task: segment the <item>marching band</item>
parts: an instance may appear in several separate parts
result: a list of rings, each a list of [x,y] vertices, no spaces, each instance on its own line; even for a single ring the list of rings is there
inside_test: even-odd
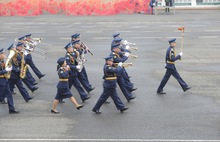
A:
[[[34,52],[38,52],[42,54],[46,53],[43,49],[37,48],[37,44],[41,42],[42,38],[32,38],[30,33],[19,38],[15,38],[16,44],[9,45],[8,49],[9,53],[6,59],[3,48],[0,51],[0,93],[0,104],[8,104],[9,109],[9,113],[19,113],[19,111],[16,111],[14,107],[13,98],[12,94],[15,94],[14,89],[16,85],[20,93],[26,102],[28,102],[34,98],[29,94],[27,89],[23,86],[23,82],[32,93],[38,89],[36,80],[29,71],[30,67],[39,79],[45,76],[36,66],[34,63],[32,56]],[[93,54],[86,44],[83,43],[80,38],[80,33],[76,33],[71,36],[71,41],[63,48],[66,50],[66,54],[62,57],[57,60],[57,71],[59,79],[57,86],[57,93],[54,99],[53,104],[51,109],[51,113],[55,114],[59,114],[59,111],[56,110],[56,106],[60,103],[65,103],[63,99],[70,98],[71,101],[78,110],[84,106],[84,105],[78,103],[73,96],[71,91],[71,87],[74,86],[80,96],[83,103],[89,99],[90,99],[89,93],[96,88],[91,85],[85,66],[86,61],[85,54],[88,53]],[[129,59],[127,58],[135,59],[138,57],[130,53],[134,50],[137,50],[134,43],[131,43],[119,37],[121,33],[117,33],[113,35],[113,40],[111,44],[111,51],[108,57],[105,58],[106,62],[103,69],[104,73],[103,77],[104,81],[103,86],[104,90],[102,94],[96,104],[92,110],[94,112],[97,114],[102,114],[99,110],[102,104],[105,103],[109,96],[112,98],[117,108],[121,113],[128,109],[123,103],[118,95],[116,91],[116,84],[117,82],[121,90],[128,102],[129,102],[137,97],[131,93],[136,90],[133,83],[131,83],[130,77],[127,72],[125,68],[133,65],[125,62]],[[5,100],[7,97],[7,103]]]

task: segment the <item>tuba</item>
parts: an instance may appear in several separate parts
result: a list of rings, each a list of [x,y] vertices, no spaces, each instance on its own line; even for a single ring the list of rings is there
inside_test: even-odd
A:
[[[11,61],[12,59],[17,53],[15,50],[11,50],[10,49],[9,54],[5,63],[5,68],[13,66],[12,65]],[[5,78],[9,79],[10,77],[11,71],[9,72],[4,75],[5,77]]]
[[[28,68],[28,66],[26,63],[25,65],[24,54],[22,51],[21,53],[22,58],[21,63],[20,76],[21,79],[24,79],[26,77],[26,73]]]

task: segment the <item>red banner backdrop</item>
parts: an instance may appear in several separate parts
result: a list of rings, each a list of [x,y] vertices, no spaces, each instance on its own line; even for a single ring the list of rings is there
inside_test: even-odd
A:
[[[56,14],[77,15],[110,15],[122,13],[133,13],[142,12],[146,13],[148,9],[149,1],[151,0],[108,0],[106,3],[106,0],[85,0],[75,1],[70,2],[70,0],[13,0],[10,2],[4,3],[0,3],[0,16],[31,16],[43,14]]]

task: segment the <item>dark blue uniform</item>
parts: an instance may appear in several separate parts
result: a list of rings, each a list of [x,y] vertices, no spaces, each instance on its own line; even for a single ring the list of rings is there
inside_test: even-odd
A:
[[[6,97],[7,99],[9,111],[13,111],[15,110],[14,105],[13,99],[9,86],[8,78],[7,80],[4,76],[7,72],[5,69],[4,60],[1,60],[0,63],[0,101],[2,102],[5,98]]]
[[[86,70],[84,65],[81,71],[82,72],[77,72],[78,76],[78,78],[80,82],[85,89],[88,93],[93,90],[93,89],[90,83],[89,84],[88,76]],[[77,50],[80,54],[81,56],[83,53],[83,51],[85,55],[87,52],[82,50]]]
[[[58,81],[57,88],[57,93],[55,99],[58,100],[59,100],[72,97],[72,94],[69,88],[68,77],[69,79],[69,71],[65,71],[62,67],[58,69],[59,83]]]
[[[120,80],[124,79],[123,84],[125,83],[125,86],[128,91],[132,91],[133,87],[133,85],[130,81],[129,77],[125,69],[126,68],[122,68],[121,72],[120,73],[121,77],[119,78]],[[122,62],[122,63],[126,61],[128,58],[129,57],[124,56],[121,52],[118,54],[114,52],[113,52],[109,55],[113,57],[113,62],[116,63]],[[121,81],[120,81],[118,82],[123,82]],[[124,90],[123,88],[122,90]]]
[[[165,59],[166,65],[165,67],[167,70],[158,88],[157,93],[159,93],[163,92],[163,89],[169,79],[172,74],[174,77],[179,83],[184,91],[188,88],[188,86],[183,80],[180,76],[176,69],[175,65],[175,61],[180,59],[182,57],[179,55],[176,56],[175,50],[174,48],[170,46],[167,50],[166,53],[166,55]]]
[[[20,72],[21,70],[20,65],[21,67],[21,62],[18,60],[20,59],[18,55],[17,60],[18,61],[12,61],[12,69],[9,81],[10,89],[11,90],[13,90],[14,86],[16,85],[19,91],[26,102],[27,102],[31,99],[32,99],[27,91],[24,87],[22,83],[22,81],[20,77]]]
[[[74,51],[73,53],[66,53],[66,62],[68,66],[69,64],[71,71],[70,70],[69,83],[69,87],[71,90],[72,85],[75,87],[79,94],[83,102],[88,98],[88,97],[86,93],[81,86],[79,81],[77,73],[78,71],[76,67],[77,65],[76,59],[76,55]]]
[[[100,97],[93,109],[94,112],[99,112],[100,107],[104,104],[110,95],[119,111],[125,108],[124,104],[123,103],[119,97],[116,90],[117,73],[120,72],[121,68],[120,67],[116,68],[113,67],[109,65],[104,65],[103,72],[104,70],[104,74],[103,79],[104,79],[103,88],[104,88],[103,92]]]

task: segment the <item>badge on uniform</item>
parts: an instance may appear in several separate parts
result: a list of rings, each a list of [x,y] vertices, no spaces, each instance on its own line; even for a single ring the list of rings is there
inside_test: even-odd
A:
[[[61,74],[65,72],[61,71]]]
[[[69,60],[69,56],[67,56],[66,59]]]

